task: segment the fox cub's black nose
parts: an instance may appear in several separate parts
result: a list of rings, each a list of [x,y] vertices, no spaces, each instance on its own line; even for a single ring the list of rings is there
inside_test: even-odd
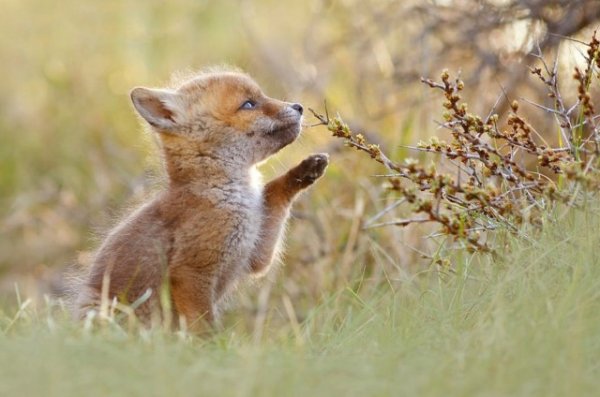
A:
[[[291,106],[294,110],[298,111],[301,116],[303,113],[303,106],[301,104],[295,103],[296,104],[292,104]]]

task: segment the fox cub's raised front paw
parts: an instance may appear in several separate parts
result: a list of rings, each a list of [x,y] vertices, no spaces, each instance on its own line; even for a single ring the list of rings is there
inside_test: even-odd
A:
[[[305,159],[297,166],[291,170],[291,175],[293,176],[292,181],[302,187],[306,187],[310,185],[323,175],[326,168],[329,162],[329,155],[325,153],[318,154],[313,154]]]

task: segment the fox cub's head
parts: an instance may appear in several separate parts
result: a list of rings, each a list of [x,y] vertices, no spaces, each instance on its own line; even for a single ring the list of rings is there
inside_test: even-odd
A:
[[[185,82],[178,89],[162,89],[134,88],[131,92],[131,98],[138,113],[161,135],[163,142],[178,146],[177,153],[190,152],[244,165],[251,165],[261,161],[295,140],[300,131],[303,108],[300,104],[283,102],[266,96],[255,82],[247,75],[239,72],[226,71],[203,73]]]

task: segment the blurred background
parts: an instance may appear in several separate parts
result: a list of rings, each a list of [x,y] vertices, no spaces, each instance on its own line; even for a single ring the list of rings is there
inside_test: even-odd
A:
[[[421,1],[357,0],[257,1],[145,0],[105,0],[100,2],[33,0],[3,0],[0,23],[0,302],[11,302],[18,293],[39,301],[47,294],[60,294],[64,288],[64,270],[71,266],[86,266],[103,234],[127,211],[160,187],[163,174],[153,137],[143,130],[129,102],[128,91],[136,85],[163,86],[174,72],[196,70],[212,64],[235,64],[253,75],[269,96],[300,102],[320,112],[340,113],[354,130],[381,144],[393,158],[418,157],[401,146],[434,135],[443,135],[434,121],[442,119],[441,96],[418,82],[421,76],[437,78],[444,67],[461,76],[466,85],[465,95],[472,111],[486,116],[494,107],[501,114],[508,101],[523,96],[547,105],[540,82],[530,78],[528,66],[537,64],[540,51],[551,62],[558,55],[565,86],[586,47],[566,37],[587,41],[600,22],[599,0],[457,0]],[[342,147],[323,127],[309,127],[317,121],[308,112],[303,137],[262,167],[267,177],[279,174],[311,152],[329,151],[333,160],[326,177],[297,203],[288,232],[285,266],[245,293],[239,307],[251,315],[269,302],[276,308],[285,300],[293,301],[300,314],[327,294],[345,288],[374,288],[382,282],[394,284],[428,266],[421,254],[435,247],[419,228],[384,228],[362,231],[362,226],[393,201],[376,175],[385,171],[364,156]],[[530,117],[543,119],[543,114],[531,112]],[[540,131],[551,139],[555,131]]]

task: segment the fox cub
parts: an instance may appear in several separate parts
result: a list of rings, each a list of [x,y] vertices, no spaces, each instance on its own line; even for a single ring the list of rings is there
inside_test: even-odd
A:
[[[168,188],[139,208],[112,230],[96,253],[91,267],[77,294],[76,311],[82,318],[88,310],[99,306],[102,298],[135,305],[136,315],[146,323],[164,308],[160,291],[168,291],[173,319],[192,329],[200,322],[213,323],[217,320],[220,304],[237,283],[251,275],[264,275],[276,256],[289,210],[296,196],[322,176],[328,164],[328,154],[313,154],[284,174],[262,186],[256,165],[294,141],[300,134],[303,108],[300,104],[283,102],[266,96],[252,79],[244,73],[226,70],[201,73],[174,90],[166,89],[133,88],[131,98],[136,110],[158,135],[168,176]]]

